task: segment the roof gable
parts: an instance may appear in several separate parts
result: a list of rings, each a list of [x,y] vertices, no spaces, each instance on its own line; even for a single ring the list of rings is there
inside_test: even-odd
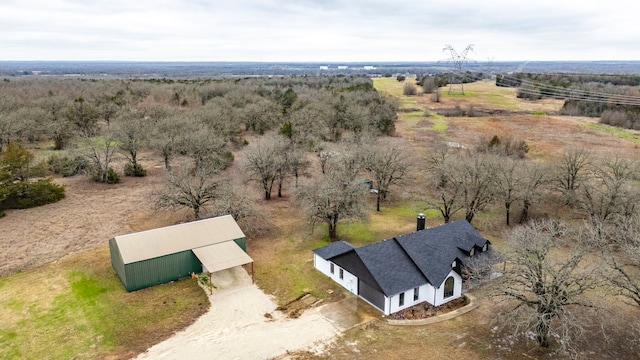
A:
[[[384,294],[388,296],[425,284],[427,280],[395,239],[390,239],[358,248],[355,251],[369,270],[382,289]]]
[[[354,249],[353,251],[349,251],[332,258],[331,261],[355,276],[361,281],[366,283],[374,289],[382,293],[385,292],[378,283],[375,277],[361,259]]]
[[[355,249],[355,247],[349,243],[344,241],[337,241],[329,244],[325,246],[312,250],[315,253],[322,258],[326,260],[342,254],[351,250]]]
[[[453,222],[403,235],[397,237],[398,242],[432,285],[439,286],[444,281],[451,270],[453,261],[459,260],[465,263],[470,251],[473,247],[483,247],[488,241],[481,236],[478,231],[465,220],[459,220]]]
[[[124,263],[126,264],[158,257],[232,240],[244,238],[244,234],[231,215],[191,222],[129,234],[114,237]]]

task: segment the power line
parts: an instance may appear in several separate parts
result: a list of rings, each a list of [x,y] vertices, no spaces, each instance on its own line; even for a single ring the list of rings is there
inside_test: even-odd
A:
[[[600,91],[591,91],[574,88],[568,88],[537,83],[532,80],[519,78],[507,75],[502,75],[504,79],[513,83],[521,83],[517,90],[523,94],[537,96],[548,96],[557,98],[561,98],[565,100],[577,100],[581,101],[603,103],[613,105],[621,105],[640,106],[640,97],[636,96],[607,93]],[[484,79],[469,73],[464,73],[459,71],[455,74],[458,76],[476,81]]]
[[[449,62],[453,64],[455,71],[450,73],[450,78],[449,85],[450,83],[449,91],[451,95],[454,82],[453,74],[457,73],[459,74],[463,73],[462,69],[464,64],[468,62],[467,55],[470,51],[473,51],[473,44],[469,44],[459,55],[457,52],[451,45],[445,45],[442,51],[449,52],[450,55]],[[464,80],[465,79],[461,78],[460,83],[462,95],[464,95]]]

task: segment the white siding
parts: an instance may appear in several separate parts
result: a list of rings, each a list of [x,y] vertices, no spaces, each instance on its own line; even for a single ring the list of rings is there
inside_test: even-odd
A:
[[[332,262],[324,259],[316,254],[314,254],[314,267],[321,272],[354,294],[358,294],[358,280],[356,276],[334,264],[334,274],[331,273],[331,266]],[[340,270],[344,271],[342,279],[340,279]]]
[[[436,293],[436,289],[432,285],[428,284],[423,285],[419,286],[418,295],[418,299],[414,301],[414,288],[406,290],[404,297],[404,305],[402,306],[399,305],[399,293],[387,299],[386,303],[388,311],[389,312],[385,312],[387,315],[415,305],[424,302],[432,303],[434,300],[434,294]]]
[[[434,306],[438,306],[443,304],[447,302],[460,297],[462,293],[462,278],[456,272],[452,270],[446,278],[453,277],[454,279],[454,287],[453,296],[448,298],[444,299],[444,284],[446,280],[438,287],[435,293],[435,299],[433,303]]]
[[[429,284],[424,284],[419,287],[419,295],[418,299],[414,301],[414,288],[405,290],[404,302],[404,306],[399,306],[399,293],[390,297],[385,297],[385,301],[383,314],[388,315],[403,309],[407,308],[425,301],[435,306],[441,305],[449,301],[460,297],[462,293],[462,278],[452,269],[447,277],[454,277],[454,291],[451,297],[444,299],[444,282],[437,288]],[[321,272],[354,294],[359,294],[358,289],[358,280],[356,276],[343,269],[343,278],[340,280],[340,267],[334,263],[334,274],[331,273],[331,266],[332,262],[324,259],[316,254],[314,254],[314,267]]]

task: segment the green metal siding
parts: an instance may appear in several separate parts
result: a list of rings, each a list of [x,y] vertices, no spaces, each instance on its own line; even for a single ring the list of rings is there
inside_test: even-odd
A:
[[[235,239],[234,241],[245,253],[246,251],[246,238],[238,238],[240,239]]]
[[[125,265],[126,279],[123,283],[127,291],[133,291],[148,287],[165,283],[190,276],[191,272],[200,273],[202,270],[202,264],[191,250],[185,251],[156,258],[141,261]]]
[[[111,238],[109,242],[112,266],[127,291],[133,291],[156,285],[158,285],[190,276],[191,272],[199,273],[202,272],[202,264],[192,251],[188,250],[155,258],[127,264],[124,263],[115,239]],[[246,252],[246,238],[245,237],[233,240],[242,250]]]
[[[127,287],[125,271],[125,266],[123,260],[116,242],[114,238],[109,240],[109,245],[111,257],[111,263],[117,275],[120,279],[124,286]]]

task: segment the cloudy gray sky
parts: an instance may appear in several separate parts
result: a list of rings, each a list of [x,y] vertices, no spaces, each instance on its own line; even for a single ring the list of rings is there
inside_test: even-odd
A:
[[[0,0],[0,60],[129,60],[172,61],[303,61],[326,62],[379,61],[433,61],[447,59],[442,47],[449,44],[460,52],[469,44],[475,44],[470,57],[478,61],[591,60],[640,60],[640,22],[634,0],[530,0],[295,0]]]

